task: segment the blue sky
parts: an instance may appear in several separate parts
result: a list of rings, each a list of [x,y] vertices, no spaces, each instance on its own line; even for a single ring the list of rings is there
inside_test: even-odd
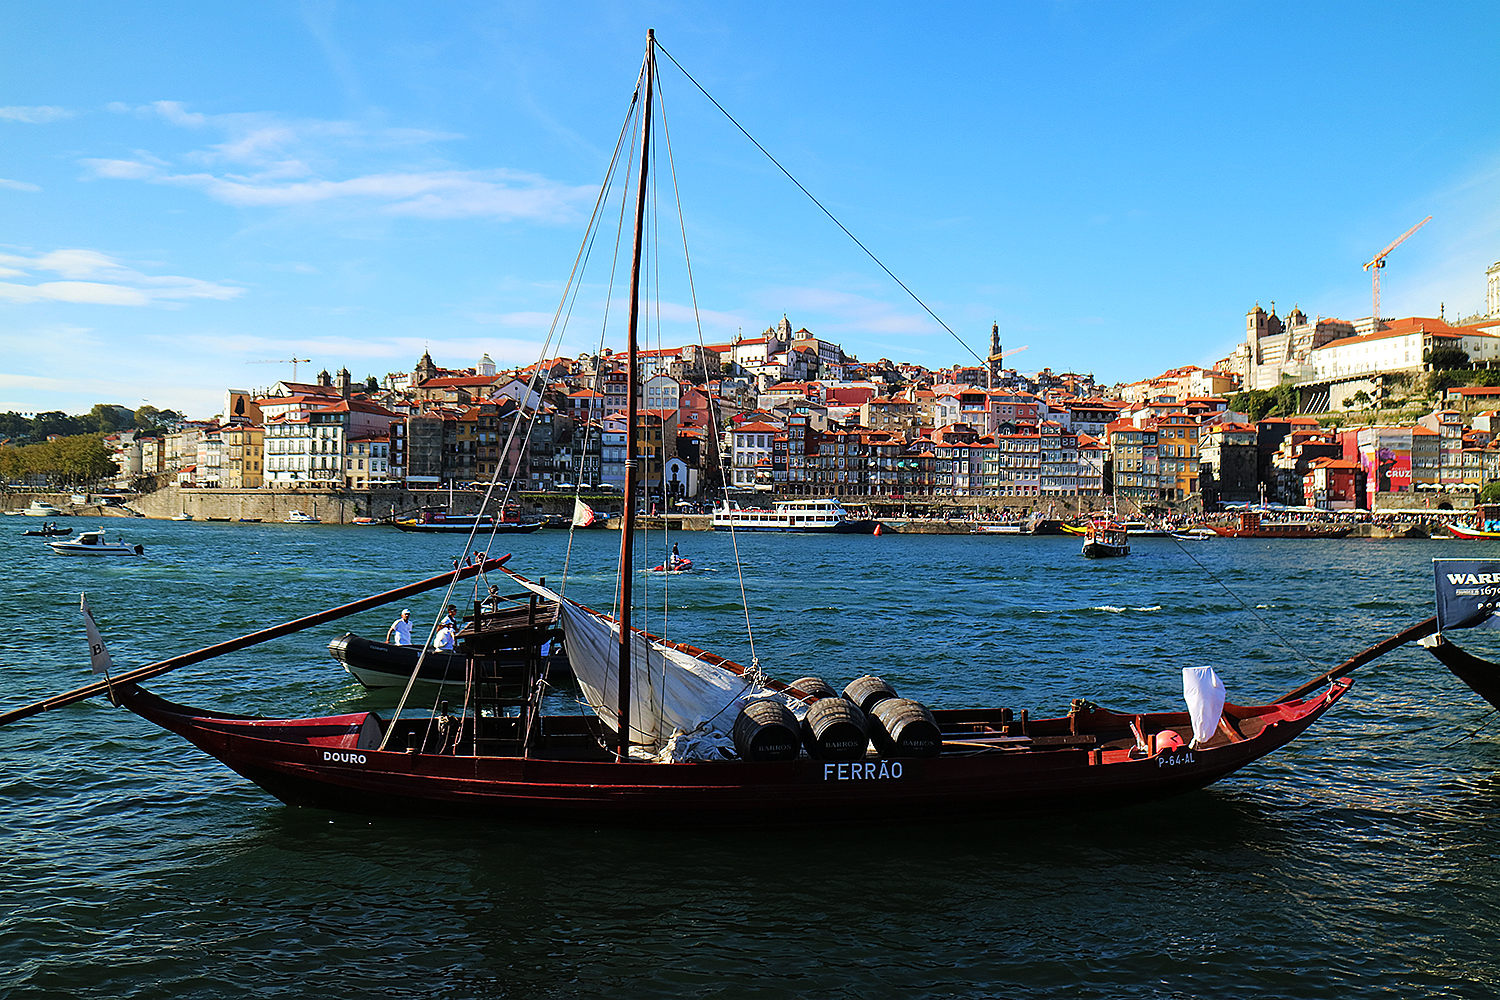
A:
[[[216,414],[227,386],[260,387],[290,375],[290,365],[247,362],[310,357],[298,375],[347,366],[356,378],[410,368],[425,347],[441,366],[470,366],[486,351],[501,365],[534,361],[564,285],[635,81],[647,30],[918,295],[982,354],[994,320],[1017,368],[1085,371],[1113,383],[1226,356],[1254,302],[1352,320],[1370,314],[1370,278],[1360,265],[1427,214],[1434,219],[1392,254],[1382,279],[1383,314],[1461,316],[1483,310],[1485,268],[1500,258],[1500,139],[1493,85],[1500,5],[1149,3],[348,3],[164,4],[0,4],[0,410],[84,412],[97,401]],[[662,81],[701,309],[709,342],[758,333],[783,315],[860,356],[945,365],[970,356],[817,211],[667,64]],[[596,349],[607,291],[603,271],[584,286],[562,353]],[[685,285],[663,282],[662,336],[668,344],[694,340]]]

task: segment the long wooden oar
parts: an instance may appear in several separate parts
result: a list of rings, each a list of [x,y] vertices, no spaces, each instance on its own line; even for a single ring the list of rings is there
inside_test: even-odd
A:
[[[1383,640],[1350,658],[1326,673],[1278,698],[1276,704],[1297,700],[1366,663],[1370,662],[1403,645],[1435,633],[1438,629],[1436,617],[1433,616]]]
[[[1,714],[0,726],[108,692],[112,686],[132,683],[156,677],[178,668],[207,660],[345,617],[416,594],[446,586],[458,580],[468,579],[482,572],[500,568],[510,555],[467,565],[462,568],[312,615],[258,631],[199,650],[164,660]]]

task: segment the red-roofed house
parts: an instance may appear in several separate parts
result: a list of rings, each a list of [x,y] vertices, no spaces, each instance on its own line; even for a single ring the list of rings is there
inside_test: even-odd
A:
[[[783,427],[762,421],[756,421],[734,427],[731,436],[730,465],[732,469],[731,482],[736,489],[753,489],[756,484],[756,471],[763,459],[769,468],[774,446],[775,436],[783,431]]]
[[[1342,459],[1325,457],[1315,459],[1303,479],[1304,504],[1327,510],[1342,510],[1353,509],[1358,505],[1360,468],[1358,463]]]

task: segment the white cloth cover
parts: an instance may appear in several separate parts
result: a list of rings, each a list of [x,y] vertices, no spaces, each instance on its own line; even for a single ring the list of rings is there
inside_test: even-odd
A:
[[[632,633],[630,723],[632,742],[656,748],[660,757],[677,760],[707,757],[719,747],[732,747],[732,728],[739,713],[750,700],[777,699],[795,710],[806,708],[800,702],[689,654],[654,643],[639,633]],[[613,730],[618,731],[619,624],[564,599],[551,590],[517,577],[517,582],[538,595],[559,603],[568,658],[588,705]]]
[[[1225,701],[1225,690],[1222,682],[1210,666],[1182,668],[1184,694],[1191,720],[1196,743],[1204,743],[1211,739],[1217,729]]]

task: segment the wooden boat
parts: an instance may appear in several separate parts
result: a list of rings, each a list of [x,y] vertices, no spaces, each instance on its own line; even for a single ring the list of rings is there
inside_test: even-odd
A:
[[[1420,644],[1457,677],[1493,706],[1500,709],[1500,664],[1477,656],[1459,647],[1447,638],[1447,633],[1482,626],[1492,626],[1496,607],[1495,588],[1500,582],[1500,561],[1467,559],[1434,559],[1435,613],[1430,634],[1420,639]]]
[[[1239,514],[1237,521],[1234,525],[1211,525],[1215,533],[1223,537],[1304,539],[1321,538],[1343,538],[1352,531],[1352,526],[1343,526],[1320,522],[1294,520],[1276,521],[1263,520],[1261,514],[1255,511],[1246,511]]]
[[[1067,717],[1032,720],[996,709],[932,712],[940,736],[937,755],[910,756],[899,749],[822,757],[801,753],[786,760],[708,759],[698,762],[619,762],[608,748],[613,735],[598,716],[539,717],[531,713],[482,721],[477,733],[471,717],[386,720],[370,711],[321,718],[266,720],[186,708],[127,683],[115,695],[126,708],[183,737],[290,805],[368,813],[453,814],[513,819],[657,825],[871,824],[1019,816],[1136,804],[1206,786],[1294,739],[1342,697],[1352,683],[1345,679],[1306,699],[1249,708],[1226,704],[1211,740],[1191,747],[1189,713],[1118,713],[1081,702]]]
[[[185,707],[148,692],[140,682],[176,666],[209,658],[482,572],[505,571],[502,560],[488,560],[345,606],[98,682],[67,697],[107,692],[116,703],[181,736],[288,804],[369,813],[456,814],[597,824],[706,825],[872,824],[1021,816],[1135,804],[1203,787],[1272,752],[1303,732],[1343,697],[1352,683],[1332,671],[1270,704],[1244,707],[1205,695],[1178,712],[1116,712],[1077,698],[1066,715],[1038,720],[1004,708],[930,710],[870,676],[851,681],[841,696],[815,677],[784,684],[703,649],[650,635],[631,624],[637,482],[632,476],[623,495],[617,617],[602,615],[516,574],[507,575],[540,601],[555,604],[572,667],[591,715],[545,715],[541,634],[475,628],[460,639],[471,666],[509,650],[525,663],[520,683],[494,683],[470,666],[457,715],[444,708],[420,718],[364,711],[318,718],[261,719]],[[645,231],[656,62],[654,34],[649,34],[638,96],[640,172],[636,195],[626,385],[637,384],[642,238]],[[0,717],[0,724],[67,702],[53,699]],[[626,393],[626,427],[637,426],[637,392]],[[626,434],[626,468],[635,468],[637,434]],[[1190,667],[1204,683],[1210,695],[1217,681]]]
[[[1473,540],[1488,539],[1500,539],[1500,505],[1479,505],[1466,523],[1461,521],[1452,521],[1447,526],[1454,537]]]
[[[70,556],[139,556],[144,554],[144,547],[139,544],[132,545],[118,539],[114,542],[107,541],[104,537],[104,528],[93,531],[80,532],[75,538],[65,541],[55,541],[47,543],[56,554]]]
[[[1033,535],[1057,535],[1071,533],[1067,524],[1064,520],[1043,515],[1039,512],[1035,512],[1028,520],[1026,524],[1027,533]]]
[[[404,687],[414,677],[417,684],[453,686],[462,691],[472,670],[486,683],[516,682],[516,675],[524,673],[533,644],[544,661],[545,676],[554,682],[572,677],[558,627],[558,609],[529,594],[503,596],[484,606],[476,605],[458,634],[460,652],[446,653],[416,645],[398,645],[364,638],[348,632],[328,642],[329,653],[345,667],[346,671],[368,689]],[[470,657],[470,649],[484,648],[483,656]],[[483,642],[475,640],[482,633]]]
[[[539,530],[542,526],[541,520],[524,520],[517,518],[503,517],[499,519],[487,514],[454,514],[440,508],[424,508],[414,517],[395,520],[391,522],[396,528],[405,532],[470,534],[476,531],[482,534],[530,533]]]
[[[1130,548],[1127,530],[1123,524],[1113,521],[1095,521],[1088,526],[1082,546],[1082,553],[1085,557],[1096,558],[1122,557],[1130,554]]]

